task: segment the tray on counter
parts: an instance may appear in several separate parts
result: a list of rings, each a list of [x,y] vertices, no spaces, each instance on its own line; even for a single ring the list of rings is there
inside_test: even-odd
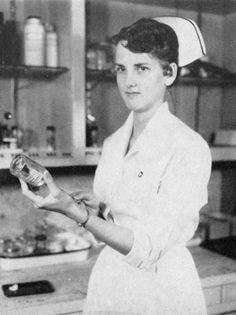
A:
[[[78,250],[68,252],[52,253],[36,255],[23,256],[17,257],[6,257],[0,256],[0,268],[3,270],[12,270],[28,268],[55,264],[66,263],[78,261],[83,261],[87,259],[88,257],[91,246],[87,246],[89,247],[82,248]]]

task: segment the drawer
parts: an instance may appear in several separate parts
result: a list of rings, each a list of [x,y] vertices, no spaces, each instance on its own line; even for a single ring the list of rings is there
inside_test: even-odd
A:
[[[236,282],[233,282],[235,283],[224,285],[223,288],[223,303],[228,302],[235,302],[236,300]]]
[[[216,304],[220,304],[221,302],[221,286],[215,286],[217,287],[212,287],[206,288],[204,289],[204,293],[206,301],[207,306],[215,305]]]

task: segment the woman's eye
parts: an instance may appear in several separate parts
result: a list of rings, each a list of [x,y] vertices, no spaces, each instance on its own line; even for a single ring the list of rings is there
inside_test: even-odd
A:
[[[146,66],[144,66],[140,65],[140,67],[139,65],[137,70],[140,72],[144,72],[150,69]]]
[[[122,72],[125,70],[125,67],[117,65],[114,67],[114,71],[117,72],[115,73]]]

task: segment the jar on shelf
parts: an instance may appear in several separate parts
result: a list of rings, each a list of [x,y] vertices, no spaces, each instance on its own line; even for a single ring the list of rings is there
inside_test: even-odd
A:
[[[112,68],[113,62],[113,51],[112,46],[109,40],[109,39],[100,43],[99,42],[98,49],[98,68],[102,70],[109,70]]]
[[[47,151],[51,152],[55,152],[56,150],[56,128],[53,126],[47,126],[46,129],[46,137],[47,147]]]
[[[3,12],[0,12],[0,64],[4,64],[4,16]]]
[[[107,65],[106,50],[103,48],[105,47],[100,44],[97,47],[97,70],[105,70],[107,69]]]
[[[90,46],[89,46],[86,52],[86,65],[87,69],[92,70],[97,70],[97,52],[96,45],[92,45]]]
[[[23,132],[20,128],[16,126],[12,126],[11,131],[11,136],[16,139],[17,147],[18,148],[22,148],[23,146]]]
[[[25,65],[38,66],[44,66],[45,62],[44,58],[45,46],[45,29],[39,16],[29,16],[26,21],[26,23],[24,29],[24,61]]]
[[[87,88],[86,97],[86,146],[89,147],[97,147],[98,145],[99,131],[96,118],[93,114],[92,112],[91,91],[91,84],[89,83],[87,83],[86,88]]]

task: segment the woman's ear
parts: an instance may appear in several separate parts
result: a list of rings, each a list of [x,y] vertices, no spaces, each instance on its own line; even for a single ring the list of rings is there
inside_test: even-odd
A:
[[[163,73],[165,77],[165,80],[166,86],[169,86],[173,84],[177,76],[178,67],[176,63],[171,63],[169,64],[167,69],[164,69]]]

